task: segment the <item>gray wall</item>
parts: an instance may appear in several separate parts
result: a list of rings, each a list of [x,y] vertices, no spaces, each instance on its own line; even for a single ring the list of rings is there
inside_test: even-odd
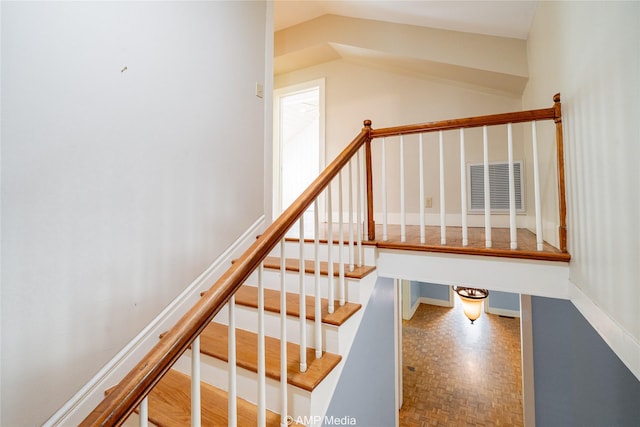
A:
[[[534,361],[535,407],[536,423],[538,427],[595,426],[640,426],[640,383],[584,318],[570,301],[533,296],[532,301],[532,318]]]
[[[448,285],[444,285],[428,283],[420,283],[420,297],[422,297],[446,301],[449,301],[449,294],[450,290]]]
[[[369,427],[386,427],[395,425],[395,381],[394,340],[394,285],[392,279],[378,278],[370,300],[366,308],[363,318],[341,376],[326,414],[327,417],[354,417],[358,426]]]
[[[520,311],[520,295],[517,293],[504,292],[496,291],[490,291],[487,303],[490,308],[494,308],[507,310],[514,311]]]

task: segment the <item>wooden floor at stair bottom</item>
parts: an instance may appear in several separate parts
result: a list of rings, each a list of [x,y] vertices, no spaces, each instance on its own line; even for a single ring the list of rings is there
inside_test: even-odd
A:
[[[311,391],[322,381],[341,360],[341,356],[324,352],[319,360],[315,356],[315,350],[308,347],[306,352],[307,362],[307,371],[303,373],[299,371],[300,363],[300,347],[295,343],[287,342],[287,382],[304,390]],[[200,349],[202,353],[224,361],[228,361],[228,326],[212,322],[205,329],[201,335]],[[236,328],[236,342],[237,350],[236,354],[237,366],[257,373],[257,334]],[[265,337],[265,362],[266,376],[275,380],[280,381],[280,340],[272,337]]]
[[[337,300],[334,304],[335,308],[333,313],[328,313],[328,300],[322,297],[321,302],[321,316],[322,322],[328,324],[336,326],[340,326],[362,307],[360,304],[346,302],[342,307]],[[258,287],[244,285],[235,293],[235,300],[236,304],[254,308],[258,308]],[[280,313],[280,292],[269,289],[264,289],[264,302],[265,310],[276,313]],[[290,293],[286,293],[286,307],[287,315],[296,317],[300,317],[300,301],[299,294]],[[315,298],[312,296],[306,296],[306,320],[315,321]]]

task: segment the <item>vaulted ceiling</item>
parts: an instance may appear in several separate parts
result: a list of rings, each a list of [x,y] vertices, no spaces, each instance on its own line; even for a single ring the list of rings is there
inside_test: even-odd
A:
[[[445,80],[497,92],[516,95],[521,94],[527,81],[526,40],[536,9],[536,1],[278,1],[274,2],[275,50],[274,66],[276,75],[338,59],[342,59],[417,77]]]

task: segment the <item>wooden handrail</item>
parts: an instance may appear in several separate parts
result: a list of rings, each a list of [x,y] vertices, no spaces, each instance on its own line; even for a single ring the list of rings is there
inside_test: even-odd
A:
[[[540,120],[556,119],[556,109],[552,107],[550,108],[498,114],[439,121],[426,123],[376,129],[371,129],[370,138],[376,138],[403,135],[431,132],[443,130],[448,130],[486,126],[491,126],[512,123],[526,122]]]
[[[120,426],[208,324],[284,236],[289,229],[300,217],[369,138],[370,129],[366,126],[354,139],[311,184],[265,231],[180,320],[163,337],[82,422],[79,426]]]

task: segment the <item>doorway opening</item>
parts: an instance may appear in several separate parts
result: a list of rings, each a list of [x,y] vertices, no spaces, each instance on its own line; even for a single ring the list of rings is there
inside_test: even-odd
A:
[[[443,424],[504,424],[517,426],[524,424],[523,385],[523,364],[522,335],[520,317],[523,308],[521,295],[504,292],[491,291],[488,297],[494,300],[484,300],[484,311],[478,320],[472,324],[463,312],[462,304],[454,294],[451,286],[417,282],[403,281],[402,379],[403,404],[400,410],[400,427],[412,425],[416,422],[431,423],[437,421]]]
[[[274,93],[274,141],[273,214],[275,218],[285,210],[319,174],[325,166],[324,127],[325,118],[324,107],[324,78],[292,86],[277,89]],[[305,214],[305,229],[312,233],[313,215],[313,205]],[[320,221],[324,220],[324,204],[321,197],[319,209]]]

